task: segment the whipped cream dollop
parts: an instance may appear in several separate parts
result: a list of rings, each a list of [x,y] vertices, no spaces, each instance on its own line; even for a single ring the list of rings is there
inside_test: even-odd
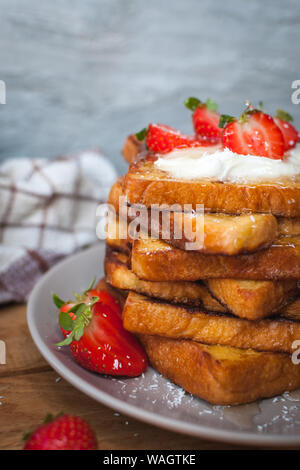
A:
[[[225,182],[254,182],[260,180],[265,181],[289,178],[293,178],[300,174],[300,144],[297,144],[295,148],[285,154],[282,160],[277,160],[265,157],[248,155],[241,155],[233,152],[227,148],[222,148],[217,146],[211,147],[199,147],[175,150],[163,156],[160,156],[154,163],[159,169],[169,173],[174,177],[180,179],[197,179],[208,178],[214,180]]]

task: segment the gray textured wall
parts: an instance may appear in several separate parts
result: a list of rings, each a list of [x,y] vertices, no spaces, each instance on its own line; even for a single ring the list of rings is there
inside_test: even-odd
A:
[[[232,0],[80,0],[0,0],[1,13],[0,26],[0,79],[5,80],[7,87],[7,105],[0,105],[0,159],[22,155],[45,156],[101,145],[121,172],[126,168],[120,157],[120,149],[125,135],[141,128],[150,121],[165,122],[186,130],[190,129],[190,114],[181,105],[187,95],[216,98],[223,112],[238,113],[245,97],[257,102],[261,98],[270,112],[280,106],[292,113],[300,126],[300,105],[291,105],[291,81],[300,78],[300,4],[299,0],[254,0],[250,1]]]

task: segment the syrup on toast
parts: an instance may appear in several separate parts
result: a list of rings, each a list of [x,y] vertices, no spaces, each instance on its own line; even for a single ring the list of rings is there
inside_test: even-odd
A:
[[[300,237],[282,237],[269,248],[250,254],[233,256],[213,255],[206,255],[198,252],[181,250],[159,240],[147,239],[140,239],[133,242],[131,262],[132,269],[139,278],[151,281],[195,281],[201,279],[227,278],[254,280],[267,280],[300,279]]]
[[[300,366],[293,364],[289,355],[281,353],[258,352],[251,350],[243,350],[222,346],[210,346],[187,340],[177,340],[145,335],[140,335],[139,337],[147,353],[150,363],[161,374],[194,395],[214,404],[221,405],[241,404],[255,401],[260,398],[265,398],[278,395],[286,391],[290,391],[300,387]]]
[[[192,180],[176,179],[166,172],[162,171],[155,167],[154,163],[157,158],[154,154],[149,153],[142,156],[131,164],[124,181],[124,192],[129,204],[144,204],[147,208],[154,204],[179,204],[183,206],[190,203],[195,211],[198,204],[204,204],[205,211],[231,214],[256,213],[270,213],[279,217],[300,217],[300,176],[278,182],[270,181],[261,182],[256,184],[226,183],[205,179],[201,180],[197,179]]]
[[[207,344],[216,344],[244,349],[250,348],[261,351],[292,353],[294,350],[292,346],[295,340],[300,340],[300,322],[288,320],[283,317],[253,321],[242,319],[226,314],[207,312],[198,307],[191,307],[180,305],[176,305],[130,292],[123,311],[123,322],[125,329],[136,334],[154,335],[177,339],[188,339]]]

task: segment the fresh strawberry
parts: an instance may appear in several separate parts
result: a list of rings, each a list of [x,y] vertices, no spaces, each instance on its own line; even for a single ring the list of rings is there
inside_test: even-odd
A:
[[[189,109],[193,111],[193,123],[195,132],[198,140],[201,141],[202,145],[214,145],[221,142],[222,131],[219,127],[220,114],[216,111],[218,107],[216,103],[209,99],[205,103],[194,97],[189,97],[185,102],[185,106]]]
[[[63,323],[67,329],[65,329],[60,326],[61,331],[65,337],[69,334],[72,329],[72,324],[76,317],[75,313],[73,311],[79,303],[85,302],[87,304],[92,301],[96,297],[100,302],[112,308],[120,317],[122,313],[120,305],[116,299],[112,295],[106,291],[102,289],[94,288],[93,287],[95,281],[93,280],[89,287],[81,294],[74,293],[76,300],[69,300],[66,302],[59,298],[57,294],[53,294],[53,301],[59,310],[59,316],[64,318],[61,323]],[[70,318],[69,320],[68,315]]]
[[[201,146],[201,144],[194,136],[190,136],[183,134],[177,130],[171,127],[165,125],[152,123],[146,128],[136,134],[136,135],[139,140],[143,140],[145,139],[148,149],[153,152],[162,154],[170,152],[175,149],[194,147]]]
[[[65,331],[69,332],[64,340],[56,345],[63,346],[69,345],[72,356],[82,367],[99,373],[122,376],[138,376],[147,369],[147,360],[146,355],[136,338],[124,329],[122,324],[121,309],[116,300],[108,292],[101,290],[93,290],[89,289],[82,298],[82,300],[75,303],[73,307],[66,312],[61,312],[59,316],[59,323],[61,328]],[[71,311],[76,317],[73,321],[70,317]]]
[[[274,159],[282,159],[285,149],[283,136],[281,131],[271,116],[249,106],[239,120],[227,115],[222,115],[220,119],[220,127],[225,126],[222,137],[223,146],[231,150],[236,153],[246,155],[253,155],[267,157]]]
[[[94,297],[98,297],[100,302],[105,305],[108,306],[116,313],[121,317],[122,315],[122,311],[121,307],[119,303],[115,298],[115,297],[105,290],[96,288],[97,289],[92,289],[87,292],[87,297],[91,298]]]
[[[46,418],[46,422],[35,430],[29,437],[24,447],[24,450],[97,450],[97,440],[95,434],[88,423],[82,418],[77,416],[64,414],[54,419],[51,416]]]
[[[294,148],[299,140],[299,134],[296,128],[292,125],[290,121],[294,121],[293,120],[292,116],[288,113],[279,109],[278,109],[274,120],[281,131],[283,135],[285,147],[285,150],[288,150]]]

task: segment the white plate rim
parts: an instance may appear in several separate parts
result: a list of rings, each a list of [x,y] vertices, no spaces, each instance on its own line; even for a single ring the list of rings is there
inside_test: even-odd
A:
[[[64,259],[58,263],[43,275],[33,289],[29,297],[27,307],[27,321],[30,333],[35,344],[41,354],[57,373],[78,390],[99,402],[111,408],[136,419],[171,431],[213,441],[256,446],[265,446],[278,447],[295,446],[300,445],[300,437],[278,434],[267,435],[252,432],[223,430],[216,427],[209,427],[205,425],[189,423],[185,423],[179,420],[162,416],[125,402],[123,400],[110,396],[109,394],[90,384],[75,373],[71,371],[64,365],[64,361],[57,358],[41,336],[37,327],[34,316],[34,305],[42,286],[58,271],[62,269],[75,259],[79,261],[86,256],[88,252],[99,250],[99,244]]]

